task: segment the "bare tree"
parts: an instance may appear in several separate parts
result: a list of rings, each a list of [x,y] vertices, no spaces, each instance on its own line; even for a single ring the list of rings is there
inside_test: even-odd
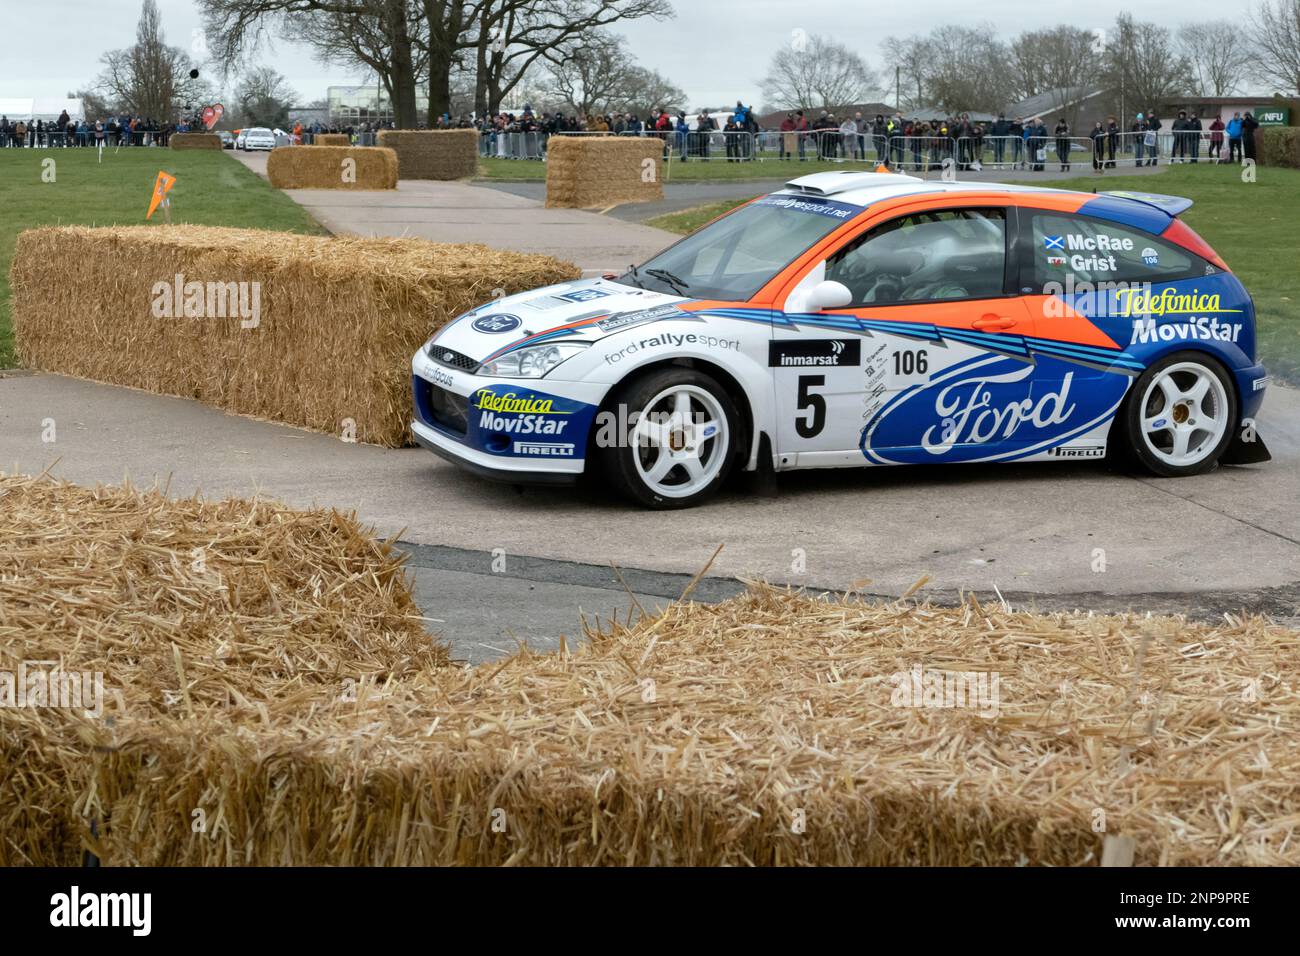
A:
[[[244,63],[274,32],[308,39],[323,57],[366,64],[377,73],[392,102],[396,125],[408,128],[416,126],[418,119],[416,104],[420,34],[425,19],[422,0],[199,0],[214,61],[227,70]]]
[[[652,110],[663,108],[671,113],[686,109],[687,99],[685,92],[657,71],[637,66],[631,70],[626,84],[610,102],[610,111],[632,112],[642,116]]]
[[[178,111],[199,98],[207,91],[205,85],[189,76],[191,62],[186,51],[167,45],[162,31],[159,11],[155,0],[144,0],[137,29],[135,46],[107,53],[101,59],[104,69],[96,84],[107,98],[134,114],[163,122],[175,117]]]
[[[799,35],[796,41],[782,47],[773,55],[768,72],[761,82],[763,96],[775,109],[828,108],[849,105],[865,101],[878,87],[878,78],[857,53],[830,39],[816,35],[807,36]]]
[[[117,112],[122,107],[105,98],[101,91],[94,89],[83,89],[69,92],[66,98],[82,100],[83,115],[87,119],[104,119]]]
[[[582,113],[641,112],[658,107],[669,109],[685,109],[686,94],[661,74],[639,66],[625,39],[603,30],[598,30],[577,38],[576,42],[553,49],[547,57],[550,61],[543,94],[561,107]]]
[[[1236,26],[1231,22],[1221,20],[1186,24],[1179,28],[1177,35],[1179,49],[1188,60],[1195,84],[1193,88],[1198,95],[1210,97],[1231,96],[1241,85],[1250,65],[1250,52],[1246,44],[1242,43]]]
[[[287,126],[289,109],[297,98],[296,92],[289,86],[285,77],[270,67],[259,67],[246,74],[234,90],[234,100],[239,112],[241,124],[274,128]]]
[[[417,93],[419,86],[427,77],[427,54],[417,5],[406,1],[372,0],[362,8],[345,10],[317,10],[289,15],[285,19],[296,37],[312,47],[317,58],[325,63],[357,65],[374,74],[392,104],[396,126],[412,127],[418,122]]]
[[[904,38],[887,37],[879,46],[886,67],[889,72],[884,81],[888,90],[893,90],[900,109],[909,109],[925,105],[925,77],[930,58],[925,37],[914,34]]]
[[[548,69],[547,90],[570,108],[578,112],[609,111],[611,99],[627,86],[636,67],[635,60],[625,49],[625,41],[604,31],[594,31],[566,48],[560,48],[552,54],[553,60]]]
[[[926,40],[929,64],[925,69],[926,86],[934,104],[951,112],[973,110],[993,112],[1001,108],[1015,95],[1015,82],[1010,71],[1005,68],[1010,55],[1005,45],[996,39],[996,30],[990,25],[971,27],[945,25],[934,29]]]
[[[1281,92],[1289,94],[1300,93],[1300,0],[1265,0],[1252,13],[1250,34],[1255,48],[1257,73],[1263,78],[1275,83]]]
[[[1114,29],[1107,36],[1103,70],[1115,113],[1121,117],[1137,109],[1158,109],[1164,101],[1188,91],[1194,84],[1191,67],[1186,57],[1177,52],[1169,30],[1156,24],[1135,21],[1128,13],[1118,16]]]
[[[481,113],[496,113],[504,97],[523,81],[530,68],[552,50],[603,26],[620,21],[646,18],[667,19],[674,15],[670,0],[482,0],[472,31],[477,73],[476,109]]]
[[[1052,91],[1090,85],[1101,86],[1102,47],[1098,37],[1091,31],[1069,26],[1057,27],[1025,32],[1014,38],[1010,44],[1011,63],[1016,83],[1015,98],[1024,99]]]

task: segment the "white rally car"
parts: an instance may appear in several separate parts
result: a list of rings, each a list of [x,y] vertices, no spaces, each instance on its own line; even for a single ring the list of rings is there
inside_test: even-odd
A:
[[[1216,464],[1268,460],[1253,425],[1268,379],[1256,360],[1253,302],[1213,249],[1176,217],[1190,202],[1151,194],[1089,194],[1023,186],[930,182],[895,174],[832,172],[807,176],[732,211],[620,276],[564,283],[488,303],[446,324],[413,358],[413,434],[423,446],[479,474],[519,482],[568,481],[596,466],[622,493],[650,507],[683,507],[714,493],[733,467],[774,469],[949,462],[1092,459],[1118,448],[1158,475],[1193,475]]]

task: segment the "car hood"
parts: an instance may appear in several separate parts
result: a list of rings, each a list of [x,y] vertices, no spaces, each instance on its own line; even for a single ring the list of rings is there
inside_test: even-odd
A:
[[[559,284],[495,300],[460,316],[435,336],[432,344],[445,350],[449,349],[480,362],[520,346],[560,340],[595,341],[627,329],[681,314],[673,305],[691,300],[684,297],[643,289],[606,279],[591,279]],[[438,358],[437,348],[430,348],[430,356]]]

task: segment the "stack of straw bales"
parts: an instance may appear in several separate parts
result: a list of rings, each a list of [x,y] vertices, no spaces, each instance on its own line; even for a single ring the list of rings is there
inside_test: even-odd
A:
[[[305,189],[310,188],[363,190],[396,189],[398,177],[398,160],[393,150],[375,147],[319,146],[309,149],[285,146],[272,149],[267,165],[267,174],[272,186],[283,189]]]
[[[234,412],[341,435],[351,419],[358,441],[395,447],[407,443],[410,414],[410,358],[431,333],[459,314],[491,299],[496,288],[512,294],[580,276],[576,266],[544,255],[502,252],[479,245],[441,245],[415,239],[305,236],[267,231],[188,226],[48,227],[23,232],[18,238],[11,274],[15,334],[20,357],[29,367],[199,400]],[[188,304],[202,317],[186,317]]]
[[[618,204],[662,200],[663,142],[655,137],[617,137],[551,136],[547,149],[547,207],[602,208]]]
[[[68,864],[85,844],[107,864],[677,864],[1096,865],[1107,834],[1133,839],[1137,864],[1297,864],[1300,740],[1294,687],[1300,679],[1300,634],[1253,618],[1202,626],[1177,619],[1014,613],[972,603],[954,608],[815,599],[761,588],[716,607],[678,604],[629,628],[611,624],[577,649],[539,657],[526,652],[470,670],[443,667],[402,638],[298,636],[284,630],[272,642],[219,625],[213,635],[101,638],[95,627],[35,626],[109,601],[189,607],[197,597],[167,598],[168,587],[187,586],[168,558],[170,547],[196,544],[188,533],[173,541],[103,532],[109,517],[75,510],[49,527],[30,518],[15,550],[0,556],[0,576],[49,563],[39,588],[56,588],[58,603],[0,585],[0,635],[11,656],[37,653],[103,672],[116,691],[104,718],[3,713],[9,750],[0,777],[0,863]],[[915,670],[999,674],[996,708],[906,706],[896,694]],[[228,526],[223,537],[259,611],[302,591],[257,583],[256,572],[276,568],[285,549]],[[295,581],[336,559],[290,555]],[[363,674],[357,693],[341,699],[334,683],[344,674]],[[136,509],[106,497],[102,511],[126,511],[117,528],[129,528]],[[394,631],[390,611],[366,603],[361,614]],[[107,575],[119,561],[168,577]],[[116,542],[87,572],[91,543]],[[340,578],[362,587],[363,568],[353,563]],[[90,529],[68,559],[50,555]],[[244,587],[229,588],[232,613],[246,600]],[[193,832],[193,810],[204,810],[208,830]],[[4,626],[16,606],[26,627]]]
[[[477,173],[479,133],[473,129],[449,130],[382,130],[378,136],[379,146],[392,148],[398,155],[401,179],[454,180],[473,176]]]
[[[351,141],[349,135],[341,133],[320,133],[313,135],[311,145],[316,146],[351,146]]]
[[[219,151],[223,148],[220,137],[216,133],[200,132],[174,133],[168,138],[168,145],[173,149],[214,149]]]

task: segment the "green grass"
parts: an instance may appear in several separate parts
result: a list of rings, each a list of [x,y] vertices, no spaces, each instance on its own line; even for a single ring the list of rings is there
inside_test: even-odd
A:
[[[737,206],[749,201],[748,198],[721,201],[694,207],[674,213],[670,213],[647,220],[645,224],[682,235],[690,233],[717,217]]]
[[[1258,355],[1275,378],[1300,386],[1300,171],[1280,168],[1258,168],[1256,183],[1243,183],[1239,166],[1178,165],[1156,176],[1090,176],[1044,184],[1081,190],[1132,190],[1171,194],[1193,199],[1196,204],[1181,217],[1222,256],[1251,293],[1257,309]],[[651,219],[648,224],[684,235],[745,200],[726,200]]]
[[[310,233],[325,232],[303,208],[229,156],[214,152],[132,148],[117,153],[106,148],[101,166],[93,149],[0,150],[0,321],[0,369],[16,365],[10,311],[9,270],[18,233],[34,226],[66,224],[144,224],[154,181],[160,169],[178,177],[171,194],[173,222],[273,229]],[[43,161],[53,159],[54,182],[42,182]],[[162,228],[161,212],[152,220]]]
[[[708,181],[727,182],[751,180],[784,180],[818,172],[854,169],[871,170],[870,164],[858,164],[765,160],[761,162],[743,162],[729,163],[722,159],[715,159],[705,162],[694,159],[682,164],[675,156],[665,179],[669,182],[699,182]],[[546,175],[546,164],[539,161],[513,160],[489,158],[479,160],[479,178],[500,181],[543,181]]]

